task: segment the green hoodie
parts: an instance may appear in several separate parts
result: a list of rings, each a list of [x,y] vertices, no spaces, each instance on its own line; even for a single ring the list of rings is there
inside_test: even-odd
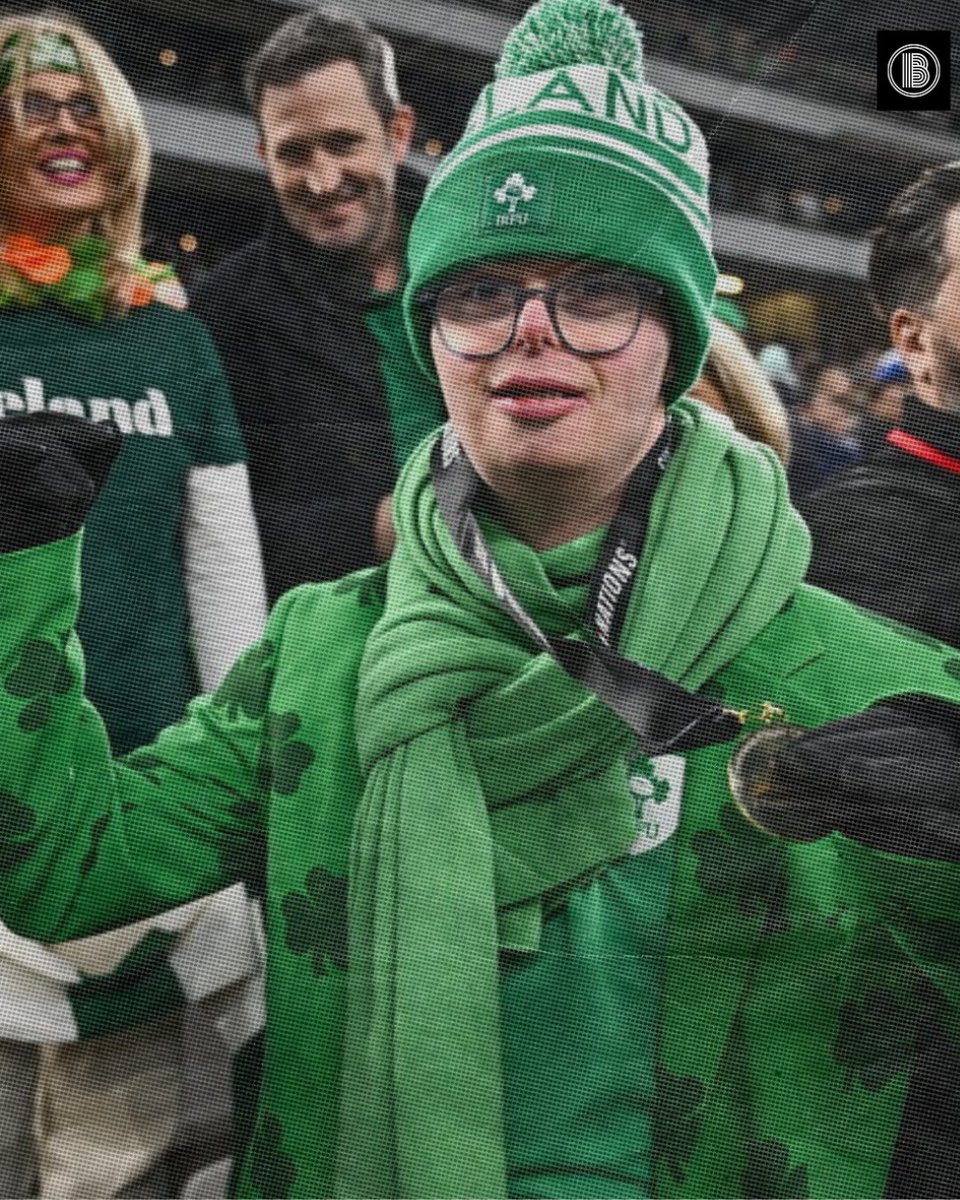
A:
[[[19,932],[48,940],[77,936],[159,911],[242,878],[265,890],[268,940],[266,1065],[255,1134],[240,1187],[249,1196],[371,1194],[472,1195],[470,1182],[502,1172],[509,1195],[881,1196],[899,1122],[916,1029],[927,1019],[955,1028],[958,869],[872,853],[835,835],[808,846],[764,838],[738,818],[726,791],[727,745],[658,760],[634,759],[620,725],[512,628],[452,549],[436,517],[423,447],[408,464],[397,500],[401,547],[391,566],[289,593],[276,607],[264,639],[241,659],[214,698],[201,698],[148,748],[114,764],[97,714],[84,702],[76,620],[78,537],[0,558],[0,916]],[[772,458],[717,423],[682,410],[683,441],[657,493],[622,644],[676,678],[741,708],[769,699],[810,727],[898,691],[925,691],[960,700],[958,654],[798,582],[806,547]],[[584,595],[569,569],[593,565],[597,535],[538,556],[493,530],[493,552],[530,612],[551,632],[577,632]]]

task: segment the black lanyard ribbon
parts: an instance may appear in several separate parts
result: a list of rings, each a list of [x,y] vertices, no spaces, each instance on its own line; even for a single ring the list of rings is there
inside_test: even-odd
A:
[[[635,503],[639,489],[650,487],[648,459],[643,461],[629,482],[619,512],[609,532],[590,590],[593,625],[599,644],[545,634],[511,592],[492,555],[471,508],[481,486],[479,476],[462,449],[452,425],[448,424],[432,449],[431,474],[440,512],[463,558],[489,586],[499,604],[539,647],[623,720],[636,734],[641,752],[651,754],[693,749],[729,741],[738,734],[743,724],[739,715],[714,701],[690,693],[660,673],[618,655],[615,649],[629,600],[645,528]],[[661,472],[670,454],[669,434],[655,458]]]

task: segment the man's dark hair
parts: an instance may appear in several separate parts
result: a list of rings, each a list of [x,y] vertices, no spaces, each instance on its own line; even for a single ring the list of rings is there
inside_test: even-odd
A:
[[[960,203],[960,162],[953,162],[928,169],[914,182],[896,196],[877,228],[873,230],[868,275],[871,300],[885,320],[900,306],[923,312],[929,311],[948,267],[944,251],[944,228],[947,214]]]
[[[244,72],[244,86],[248,102],[255,114],[259,112],[264,89],[269,86],[287,86],[295,83],[309,72],[342,61],[354,62],[363,80],[372,106],[386,125],[396,111],[398,100],[392,51],[388,43],[355,17],[333,10],[307,10],[287,20],[266,40],[246,65]]]

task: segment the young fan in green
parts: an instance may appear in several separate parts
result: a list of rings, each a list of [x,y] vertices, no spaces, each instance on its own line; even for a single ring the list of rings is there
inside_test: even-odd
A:
[[[243,877],[266,893],[269,1017],[259,1119],[239,1188],[260,1196],[882,1196],[917,1033],[925,1021],[956,1028],[958,718],[957,654],[802,584],[809,546],[774,453],[735,434],[728,422],[680,399],[702,366],[714,289],[704,140],[685,112],[644,83],[635,27],[604,0],[542,0],[518,26],[463,138],[436,174],[410,236],[409,328],[424,368],[439,375],[452,425],[413,454],[395,494],[398,548],[390,566],[288,593],[275,608],[264,640],[241,659],[221,688],[147,748],[112,763],[98,717],[82,698],[81,658],[71,629],[76,607],[76,528],[114,453],[107,435],[14,423],[0,441],[2,498],[9,520],[0,557],[2,916],[29,934],[60,938],[141,916]],[[803,843],[774,839],[741,818],[727,789],[732,713],[769,702],[805,728],[779,760]],[[45,717],[23,728],[24,702],[8,684],[38,642],[55,658],[56,671],[33,680]]]

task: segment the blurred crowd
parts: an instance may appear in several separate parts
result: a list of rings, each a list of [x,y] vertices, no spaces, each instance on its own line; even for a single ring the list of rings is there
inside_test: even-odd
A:
[[[650,11],[656,19],[648,24],[647,46],[650,54],[705,70],[821,100],[875,109],[875,73],[852,63],[850,54],[840,60],[832,50],[843,30],[833,29],[827,42],[808,33],[809,4],[781,5],[762,21],[750,5],[727,6],[721,11],[704,4],[680,3]],[[235,108],[243,108],[243,88],[236,47],[223,40],[198,38],[180,73],[164,70],[162,65],[144,55],[137,66],[147,72],[143,83],[150,93],[182,97]],[[908,118],[927,127],[957,133],[958,114],[947,111],[908,114]],[[525,10],[524,0],[483,0],[473,5],[513,20]],[[115,38],[111,47],[128,70],[133,65],[136,46]],[[646,16],[644,3],[633,4],[641,20]],[[157,33],[163,33],[163,21],[156,19]],[[180,28],[171,21],[166,27],[170,32]]]
[[[757,361],[776,392],[787,414],[790,434],[789,481],[795,499],[823,485],[834,473],[856,465],[880,449],[888,431],[897,426],[903,415],[904,400],[911,390],[909,373],[898,351],[870,349],[851,361],[825,361],[808,349],[793,350],[783,343],[770,343],[758,348]]]
[[[875,110],[875,73],[860,62],[863,47],[836,23],[825,30],[813,24],[809,5],[780,6],[762,21],[745,6],[727,5],[721,13],[699,3],[685,3],[663,12],[651,7],[646,51],[666,62],[688,64],[719,77],[730,76],[772,89],[854,109]],[[857,158],[855,145],[842,152],[829,143],[794,134],[787,146],[777,130],[745,129],[725,145],[727,116],[714,131],[711,200],[716,212],[743,213],[793,225],[860,237],[875,223],[896,188],[892,180]],[[256,46],[248,34],[154,14],[135,24],[110,20],[93,0],[76,0],[124,71],[144,96],[242,111],[245,107],[241,65]],[[439,81],[430,77],[405,81],[423,93],[411,97],[421,110],[414,145],[427,160],[455,137],[469,102],[469,89],[451,78],[446,105],[434,106],[431,96]],[[956,112],[901,113],[898,118],[947,135],[958,133]],[[516,18],[524,7],[523,0],[489,0],[482,6],[505,17]],[[202,253],[209,263],[217,257],[214,233]],[[635,6],[641,21],[645,16],[643,3]]]

